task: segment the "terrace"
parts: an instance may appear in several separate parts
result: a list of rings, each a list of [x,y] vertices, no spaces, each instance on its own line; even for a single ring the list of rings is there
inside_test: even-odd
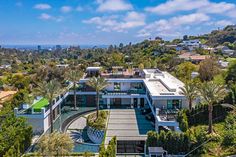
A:
[[[87,74],[86,72],[85,78],[88,78],[94,76],[100,75],[101,77],[108,78],[143,78],[139,69],[125,69],[121,66],[113,66],[113,67],[109,69],[103,70],[99,67],[88,67],[86,70]]]
[[[42,107],[43,108],[47,108],[49,104],[49,101],[45,98],[41,98],[40,100],[35,103],[31,106],[33,110],[33,112],[41,112]]]

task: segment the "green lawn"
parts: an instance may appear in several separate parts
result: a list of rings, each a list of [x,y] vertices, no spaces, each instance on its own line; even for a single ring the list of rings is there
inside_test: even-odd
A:
[[[230,58],[230,57],[226,59],[228,62],[232,62],[236,60],[236,58]]]
[[[47,99],[43,98],[37,102],[35,104],[34,103],[32,107],[34,111],[35,112],[41,112],[41,108],[48,106],[49,102]]]

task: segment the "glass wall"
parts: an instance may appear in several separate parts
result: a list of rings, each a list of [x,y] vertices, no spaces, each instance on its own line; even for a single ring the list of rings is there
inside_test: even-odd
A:
[[[181,109],[182,107],[182,100],[172,99],[174,100],[167,100],[167,109]]]

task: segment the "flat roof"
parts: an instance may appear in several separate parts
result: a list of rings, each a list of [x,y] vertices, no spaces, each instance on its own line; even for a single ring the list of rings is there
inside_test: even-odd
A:
[[[0,91],[0,100],[5,99],[8,97],[9,97],[15,94],[16,93],[18,92],[16,91]]]
[[[48,106],[49,105],[49,101],[45,98],[41,98],[41,99],[32,105],[32,107],[35,113],[36,112],[40,112],[42,108]]]
[[[183,83],[175,77],[168,73],[169,72],[164,72],[159,70],[151,69],[144,69],[145,77],[145,78],[144,82],[152,97],[153,96],[168,96],[173,95],[182,96],[180,93],[180,87],[184,87],[184,83]]]

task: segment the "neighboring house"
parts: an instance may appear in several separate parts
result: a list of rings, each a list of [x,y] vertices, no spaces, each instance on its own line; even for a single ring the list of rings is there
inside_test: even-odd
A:
[[[5,65],[1,65],[0,68],[1,69],[10,69],[11,67],[11,65],[9,64],[3,64]]]
[[[13,97],[13,95],[17,93],[17,91],[0,91],[0,109],[2,107],[3,103],[9,100]]]
[[[187,53],[184,53],[178,56],[180,59],[185,59],[183,60],[189,61],[193,63],[199,63],[204,60],[208,58],[210,58],[210,56],[208,55],[201,55],[189,52],[185,52]]]
[[[235,50],[232,50],[230,49],[226,46],[218,46],[218,48],[217,46],[215,50],[217,51],[221,51],[222,54],[227,56],[231,56],[235,55]]]
[[[146,108],[150,108],[154,121],[154,125],[157,132],[160,126],[165,127],[169,127],[176,131],[179,131],[179,123],[174,119],[166,118],[166,111],[176,112],[180,109],[188,107],[186,97],[181,94],[181,89],[185,84],[167,72],[161,71],[157,69],[145,69],[141,70],[137,69],[124,69],[121,67],[112,67],[116,70],[111,69],[101,72],[101,67],[88,67],[84,76],[80,81],[80,88],[76,91],[79,107],[94,108],[96,105],[96,93],[93,88],[89,87],[86,83],[91,77],[99,75],[107,80],[109,84],[104,90],[100,92],[100,108]],[[27,118],[29,123],[33,125],[33,129],[35,133],[41,133],[46,132],[49,128],[49,115],[48,102],[40,99],[33,102],[35,103],[26,109],[23,107],[15,108],[15,116],[23,116]],[[53,111],[54,115],[53,120],[56,121],[63,110],[63,106],[67,104],[73,104],[73,91],[69,91],[55,98],[53,102]],[[40,101],[44,101],[43,105],[38,105]],[[63,125],[63,121],[62,119],[60,124]],[[36,106],[38,106],[36,110]]]
[[[219,65],[223,68],[227,68],[229,66],[229,62],[220,60],[219,63]]]
[[[191,76],[192,79],[198,77],[199,75],[199,73],[197,72],[193,72],[192,71]]]
[[[168,48],[172,48],[176,50],[177,51],[182,51],[183,49],[182,45],[164,45]]]
[[[179,45],[181,45],[186,48],[190,51],[195,50],[193,49],[200,48],[201,47],[201,43],[200,40],[196,39],[197,40],[185,40]]]
[[[70,65],[68,64],[59,64],[57,65],[56,66],[56,67],[64,69],[68,67]]]

